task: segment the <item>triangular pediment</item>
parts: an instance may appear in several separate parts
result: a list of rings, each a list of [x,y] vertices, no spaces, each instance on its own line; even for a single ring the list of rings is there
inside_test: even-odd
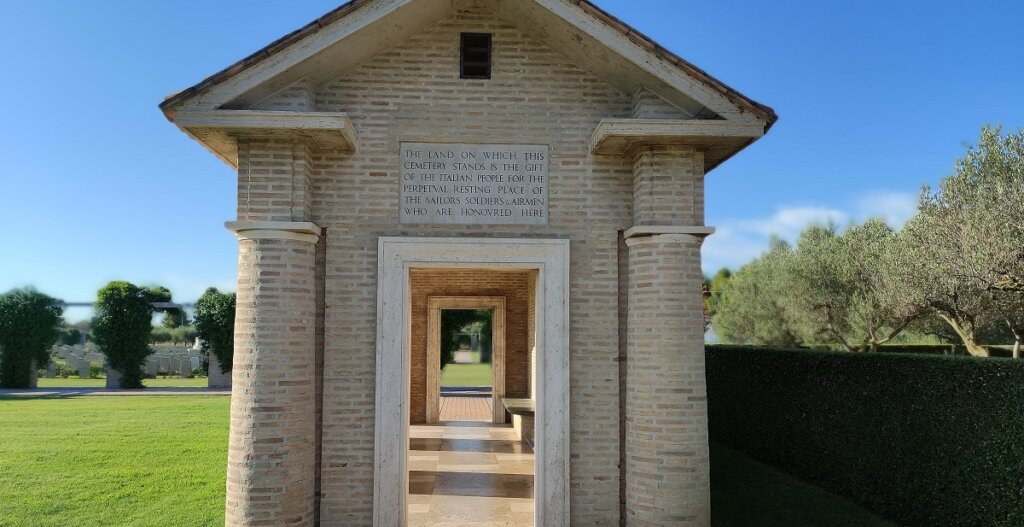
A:
[[[654,117],[652,112],[666,118],[691,119],[721,119],[739,123],[771,125],[776,118],[773,111],[745,97],[661,47],[585,0],[354,0],[210,78],[167,99],[161,107],[171,121],[180,109],[195,111],[268,109],[278,111],[313,111],[309,106],[316,88],[431,27],[468,5],[489,10],[496,16],[569,58],[574,64],[638,100],[640,118]]]

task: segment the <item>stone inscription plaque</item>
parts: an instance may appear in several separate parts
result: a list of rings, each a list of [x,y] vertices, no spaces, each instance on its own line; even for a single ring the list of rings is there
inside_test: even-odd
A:
[[[548,225],[548,183],[549,147],[544,145],[401,143],[401,167],[400,216],[402,224],[479,224],[488,225],[509,224]]]

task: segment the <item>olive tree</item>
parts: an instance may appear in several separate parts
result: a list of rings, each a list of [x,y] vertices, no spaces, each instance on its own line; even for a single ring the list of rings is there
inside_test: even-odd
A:
[[[30,388],[33,368],[43,367],[50,362],[50,350],[60,337],[63,309],[58,301],[33,289],[27,288],[12,290],[0,296],[0,388]]]
[[[217,358],[222,373],[228,373],[232,368],[236,298],[235,293],[221,293],[215,288],[208,288],[196,303],[194,317],[194,325],[196,334],[200,340],[204,352],[212,354]]]
[[[897,236],[881,219],[872,219],[861,225],[852,226],[840,235],[832,226],[811,226],[801,234],[786,274],[788,291],[785,306],[793,323],[805,341],[837,345],[849,351],[877,351],[880,346],[891,341],[922,313],[920,309],[909,308],[903,303],[889,303],[889,282],[882,277]]]
[[[98,291],[95,317],[92,324],[94,341],[105,356],[109,365],[121,374],[121,388],[136,389],[142,388],[143,367],[147,358],[152,352],[148,345],[152,328],[152,317],[154,312],[152,290],[141,288],[127,282],[116,281],[108,284]]]
[[[997,311],[1011,333],[1014,339],[1013,358],[1023,358],[1024,349],[1024,294],[1014,291],[997,291],[995,294],[995,300],[997,304]]]
[[[725,342],[785,347],[800,345],[801,341],[785,308],[788,292],[785,282],[793,252],[786,242],[773,238],[770,250],[754,261],[742,267],[727,280],[716,302],[713,322],[716,332]]]
[[[919,212],[904,229],[900,251],[891,270],[894,282],[905,300],[931,310],[953,328],[971,355],[986,356],[987,352],[980,342],[981,328],[1001,320],[1013,328],[1020,296],[1024,291],[1024,207],[1024,132],[1002,136],[998,128],[987,128],[983,129],[980,144],[972,148],[955,164],[955,173],[942,181],[936,192],[925,186],[922,193]]]

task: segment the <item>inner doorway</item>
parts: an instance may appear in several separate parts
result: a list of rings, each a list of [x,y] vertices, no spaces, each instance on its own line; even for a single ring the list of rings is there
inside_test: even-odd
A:
[[[506,331],[507,323],[506,296],[433,296],[428,299],[427,313],[426,394],[426,425],[449,421],[487,421],[497,424],[505,423],[505,412],[501,402],[505,395],[506,377]],[[476,340],[473,333],[464,333],[476,329]]]
[[[493,354],[495,309],[446,309],[442,308],[440,314],[440,399],[439,422],[492,422],[494,418],[494,358]]]

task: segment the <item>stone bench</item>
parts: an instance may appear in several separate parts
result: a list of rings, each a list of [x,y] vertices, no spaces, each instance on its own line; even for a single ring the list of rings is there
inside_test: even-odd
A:
[[[501,402],[506,411],[512,415],[514,429],[519,436],[521,441],[534,448],[535,410],[535,401],[528,399],[502,398]]]

